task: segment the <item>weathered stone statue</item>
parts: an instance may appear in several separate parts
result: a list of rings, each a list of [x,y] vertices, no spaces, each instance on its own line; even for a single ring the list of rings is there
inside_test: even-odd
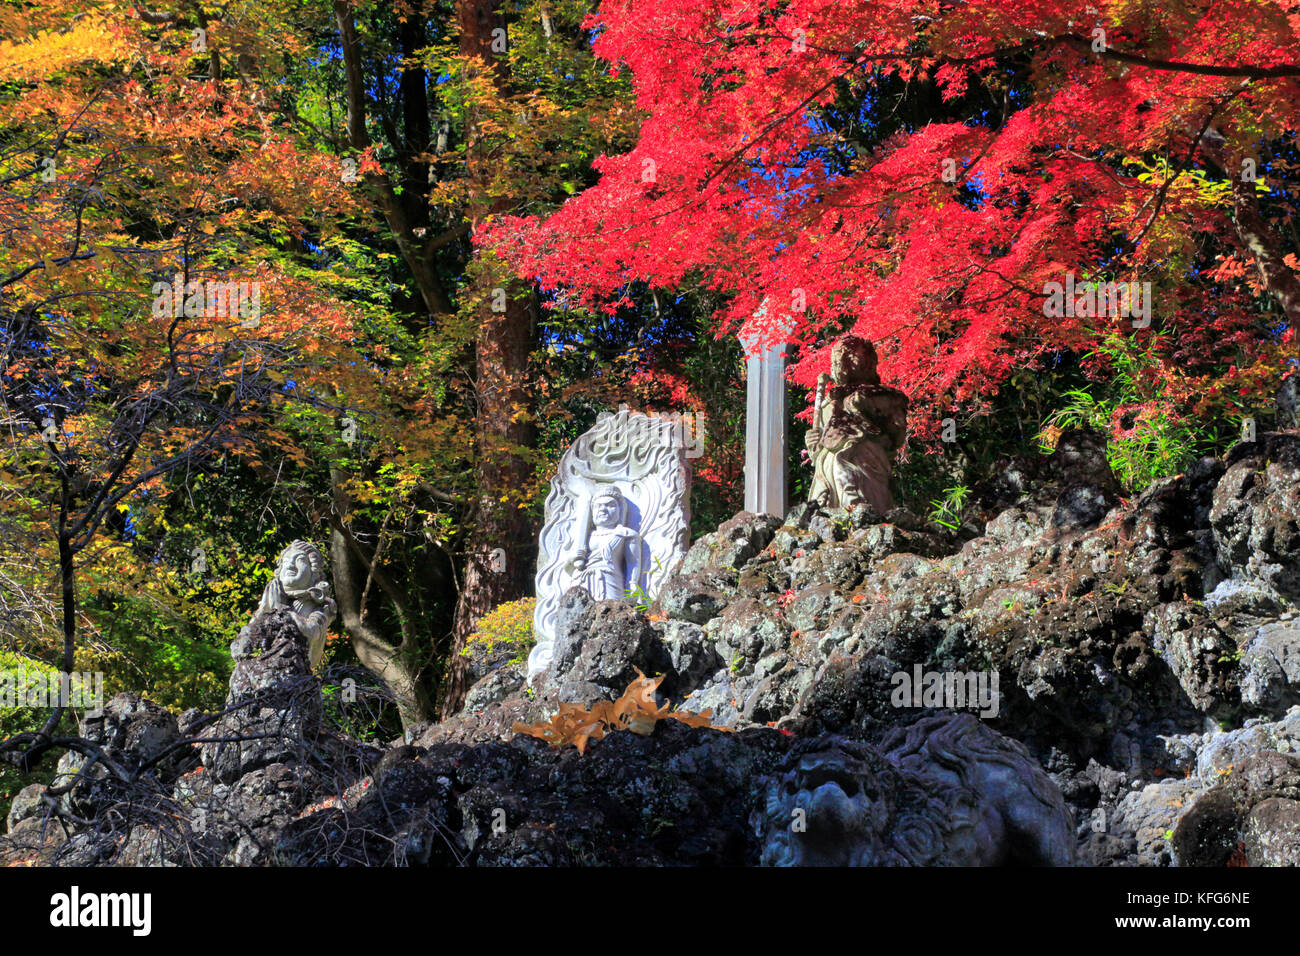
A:
[[[870,341],[855,335],[845,335],[836,342],[832,354],[832,375],[819,377],[812,425],[805,440],[814,468],[814,480],[808,497],[823,508],[850,508],[863,503],[870,505],[882,516],[895,506],[889,487],[892,457],[906,440],[906,417],[909,401],[903,391],[880,384],[876,351]]]
[[[275,575],[265,588],[259,605],[248,625],[243,628],[231,647],[232,655],[237,661],[247,655],[249,629],[253,623],[279,609],[289,609],[294,622],[309,643],[311,667],[315,668],[322,658],[327,631],[337,612],[337,606],[332,597],[332,589],[326,574],[324,560],[319,551],[307,541],[295,540],[283,551],[278,560]]]
[[[322,658],[327,630],[337,611],[321,553],[307,541],[295,540],[280,554],[273,579],[268,582],[257,610],[230,647],[235,662],[226,702],[228,712],[216,722],[200,752],[203,763],[222,783],[229,783],[250,772],[276,764],[291,765],[304,761],[320,729],[322,706],[320,682],[311,674]]]
[[[566,451],[551,482],[539,544],[534,631],[537,642],[528,660],[529,680],[551,665],[561,595],[574,586],[585,588],[595,600],[619,600],[632,595],[652,599],[689,548],[689,470],[686,445],[680,427],[674,420],[643,415],[625,408],[604,416]]]
[[[750,818],[761,845],[760,864],[770,866],[930,866],[1073,865],[1075,858],[1074,822],[1059,790],[1020,743],[989,729],[971,714],[941,714],[892,731],[876,747],[842,737],[825,736],[800,740],[766,783],[766,797]]]

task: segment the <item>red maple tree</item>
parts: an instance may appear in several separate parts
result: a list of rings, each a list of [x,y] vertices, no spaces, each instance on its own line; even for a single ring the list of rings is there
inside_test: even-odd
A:
[[[601,181],[544,219],[502,218],[491,235],[523,274],[594,308],[617,308],[632,281],[668,288],[694,281],[729,295],[718,328],[802,345],[790,379],[809,388],[829,364],[828,340],[849,329],[878,343],[883,377],[913,394],[913,428],[927,435],[953,409],[978,409],[1012,373],[1064,350],[1085,350],[1108,335],[1164,336],[1163,371],[1175,393],[1198,373],[1261,397],[1277,377],[1246,375],[1253,364],[1279,370],[1300,326],[1300,288],[1294,254],[1278,225],[1291,219],[1300,91],[1300,3],[1246,0],[1150,5],[1052,0],[876,0],[845,5],[843,0],[606,0],[590,20],[597,54],[632,75],[643,124],[634,150],[600,159]],[[1052,282],[1087,289],[1089,282],[1151,283],[1151,316],[1054,309],[1047,303]]]

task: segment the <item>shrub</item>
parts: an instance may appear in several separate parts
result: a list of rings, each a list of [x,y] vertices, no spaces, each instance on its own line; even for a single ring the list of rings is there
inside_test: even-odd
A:
[[[48,783],[54,776],[53,758],[47,758],[49,765],[41,765],[28,774],[7,763],[0,762],[0,828],[7,816],[13,799],[21,789],[33,783]],[[25,698],[24,690],[40,679],[45,679],[47,688],[50,677],[57,673],[55,669],[41,662],[0,648],[0,673],[12,674],[15,695]],[[48,715],[43,709],[25,707],[12,707],[0,705],[0,741],[22,732],[38,730]],[[65,715],[65,725],[75,725],[75,719],[70,715]]]
[[[533,631],[533,616],[537,599],[529,597],[501,604],[480,618],[475,631],[467,638],[465,647],[461,652],[462,656],[486,659],[510,655],[507,664],[523,664],[535,642]]]
[[[1049,417],[1039,435],[1043,453],[1049,453],[1062,429],[1084,426],[1108,436],[1107,457],[1114,473],[1127,492],[1136,494],[1160,478],[1176,474],[1201,455],[1220,452],[1226,441],[1215,423],[1180,412],[1164,393],[1170,382],[1161,376],[1155,345],[1139,346],[1118,335],[1109,335],[1088,357],[1105,360],[1109,373],[1104,385],[1066,390],[1062,396],[1066,403]]]

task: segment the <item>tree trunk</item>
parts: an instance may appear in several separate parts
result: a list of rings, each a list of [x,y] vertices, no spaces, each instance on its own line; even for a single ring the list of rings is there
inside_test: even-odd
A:
[[[1273,296],[1288,319],[1291,328],[1300,343],[1300,279],[1284,262],[1284,252],[1277,247],[1277,231],[1268,229],[1260,213],[1254,182],[1239,182],[1240,176],[1233,178],[1234,218],[1237,235],[1253,258],[1265,289]]]
[[[530,420],[518,421],[516,412],[529,406],[526,368],[533,348],[533,325],[526,304],[513,302],[508,310],[483,321],[477,344],[477,482],[480,495],[470,532],[469,556],[454,619],[448,672],[444,687],[441,717],[449,716],[459,708],[469,687],[467,661],[460,653],[481,616],[503,602],[519,598],[528,593],[535,550],[534,531],[520,500],[520,491],[530,482],[532,467],[525,451],[535,443],[535,431]],[[497,548],[504,550],[504,567],[493,568],[491,553]]]
[[[403,645],[395,646],[385,639],[376,628],[366,623],[361,613],[360,597],[364,584],[365,570],[351,553],[343,531],[334,528],[331,539],[331,561],[339,612],[344,626],[351,638],[352,647],[362,665],[384,680],[395,699],[404,729],[433,718],[433,710]]]
[[[400,593],[376,565],[377,555],[366,555],[346,524],[351,505],[341,486],[346,477],[336,469],[331,469],[335,512],[332,516],[331,557],[335,596],[343,625],[350,637],[353,649],[363,666],[383,679],[396,700],[404,729],[433,718],[434,709],[421,679],[417,634],[411,614]],[[372,616],[368,620],[363,602],[367,577],[377,582],[401,623],[402,638],[395,642],[386,638]]]
[[[422,204],[416,221],[412,222],[412,213],[383,173],[368,173],[367,181],[374,189],[382,212],[430,316],[450,315],[455,311],[450,298],[434,268],[433,255],[437,249],[461,235],[457,228],[450,229],[443,236],[424,238],[415,231],[427,216]],[[366,126],[365,79],[353,12],[346,0],[335,0],[334,7],[339,30],[346,85],[348,145],[359,152],[371,144]],[[407,135],[414,135],[419,150],[427,149],[428,131],[426,118],[425,123],[415,123]],[[412,78],[403,77],[403,91],[414,93],[417,86]],[[427,94],[421,81],[419,88],[423,111],[427,113]],[[419,42],[416,37],[404,34],[404,42],[414,44]]]
[[[502,280],[506,298],[504,311],[487,310],[481,317],[476,344],[476,423],[478,500],[470,531],[467,564],[454,619],[447,678],[444,683],[440,716],[447,717],[461,707],[469,682],[467,661],[460,654],[480,617],[500,603],[522,597],[529,591],[534,551],[533,529],[522,506],[521,493],[530,480],[532,468],[528,452],[535,444],[528,373],[530,357],[536,344],[532,297],[514,280]],[[459,0],[460,53],[485,60],[500,88],[509,83],[509,70],[501,46],[506,23],[495,0]],[[484,187],[491,177],[492,157],[480,148],[471,125],[467,138],[467,171],[471,185],[471,219],[475,222],[506,207],[504,201],[491,202]],[[490,554],[499,547],[505,551],[504,569],[494,571]],[[488,289],[483,301],[500,304],[500,294]]]

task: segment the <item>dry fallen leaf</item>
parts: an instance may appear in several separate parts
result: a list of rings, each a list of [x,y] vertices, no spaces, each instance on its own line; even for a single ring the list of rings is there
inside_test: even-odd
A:
[[[512,729],[514,733],[525,734],[544,741],[556,748],[572,743],[582,754],[590,741],[602,739],[607,733],[617,730],[625,730],[644,735],[652,734],[659,720],[673,719],[692,727],[711,727],[718,730],[729,731],[727,727],[716,727],[710,723],[711,710],[699,714],[672,711],[669,705],[656,703],[655,694],[665,677],[648,678],[638,669],[638,677],[632,680],[622,695],[615,701],[597,701],[588,709],[576,703],[562,703],[550,721],[531,725],[516,721]]]

